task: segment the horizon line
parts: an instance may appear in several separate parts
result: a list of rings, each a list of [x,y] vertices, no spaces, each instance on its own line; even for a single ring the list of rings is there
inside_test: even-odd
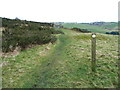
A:
[[[15,20],[16,18],[20,20],[24,20],[28,21],[37,22],[50,23],[89,23],[102,22],[106,23],[109,22],[107,23],[114,22],[120,22],[119,20],[117,21],[101,21],[103,20],[99,21],[94,21],[88,22],[84,22],[80,21],[82,22],[73,21],[67,22],[69,21],[46,21],[48,22],[44,21],[45,22],[41,21],[36,21],[32,20],[22,19],[17,17],[13,18],[4,17],[0,17],[1,18],[11,19]]]

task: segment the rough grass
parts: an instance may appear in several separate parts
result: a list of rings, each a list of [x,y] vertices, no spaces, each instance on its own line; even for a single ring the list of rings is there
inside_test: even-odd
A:
[[[3,62],[5,62],[8,64],[4,65],[3,66],[3,73],[2,71],[3,79],[3,87],[6,88],[11,88],[16,87],[14,88],[19,88],[23,87],[24,84],[28,84],[30,86],[26,86],[29,87],[35,83],[37,78],[36,74],[37,76],[39,73],[39,67],[42,63],[44,61],[44,57],[48,54],[49,54],[49,52],[52,46],[53,48],[53,45],[51,44],[47,44],[42,46],[37,46],[28,50],[27,50],[20,52],[20,54],[16,56],[14,56],[7,58],[3,58]]]
[[[117,80],[118,82],[117,73],[118,72],[117,65],[118,56],[117,58],[118,49],[117,51],[118,47],[118,37],[116,36],[110,35],[98,34],[96,39],[97,47],[97,68],[96,66],[97,72],[93,77],[92,74],[89,74],[88,76],[90,80],[87,80],[88,82],[91,81],[91,83],[92,87],[107,88],[112,88],[117,87]],[[84,63],[85,65],[85,62],[88,67],[92,66],[90,64],[89,60],[90,62],[91,60],[91,39],[88,38],[92,35],[85,35],[85,34],[83,35],[75,36],[75,40],[77,36],[77,40],[75,44],[74,42],[74,47],[76,47],[76,50],[72,51],[77,53],[79,54],[75,56],[78,57],[82,59],[82,58],[86,60]],[[80,47],[82,50],[81,52],[79,49]],[[88,63],[89,61],[89,64],[86,63]]]
[[[51,44],[49,47],[52,48],[46,51],[45,48],[47,46],[38,46],[29,50],[22,52],[18,56],[9,58],[2,59],[5,61],[9,62],[7,66],[3,66],[3,87],[15,87],[28,88],[32,87],[37,88],[113,88],[117,87],[117,72],[118,74],[117,67],[117,42],[117,36],[107,35],[101,34],[97,34],[97,40],[96,38],[97,48],[97,65],[96,69],[97,71],[96,73],[92,73],[91,68],[91,34],[88,34],[80,33],[70,30],[61,30],[66,34],[58,36],[59,39],[55,45],[55,46]],[[44,54],[40,54],[40,52],[46,53]]]
[[[81,33],[74,36],[75,39],[90,40],[92,39],[91,34],[92,33],[88,34],[90,33]],[[102,34],[96,33],[96,39],[99,40],[110,40],[112,36],[112,35],[109,36],[105,34]]]

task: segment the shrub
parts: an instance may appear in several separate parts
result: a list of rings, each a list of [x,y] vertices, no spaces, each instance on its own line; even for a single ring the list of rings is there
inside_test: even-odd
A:
[[[106,34],[117,35],[119,35],[119,32],[106,32]]]
[[[15,48],[19,46],[23,50],[29,46],[29,45],[34,44],[44,44],[49,42],[53,42],[52,43],[56,41],[58,39],[51,34],[57,34],[62,33],[63,35],[63,32],[55,30],[52,28],[50,27],[53,27],[53,24],[47,23],[40,23],[28,21],[15,20],[5,19],[4,17],[3,22],[3,27],[5,27],[5,30],[1,32],[3,32],[2,37],[2,51],[5,52],[14,51]]]
[[[86,29],[74,28],[70,29],[73,30],[84,33],[90,33],[92,31],[89,31]]]

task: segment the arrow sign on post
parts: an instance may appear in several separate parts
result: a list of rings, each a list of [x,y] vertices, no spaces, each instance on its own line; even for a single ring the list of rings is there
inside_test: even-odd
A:
[[[92,71],[95,72],[96,72],[96,34],[94,33],[92,33]]]

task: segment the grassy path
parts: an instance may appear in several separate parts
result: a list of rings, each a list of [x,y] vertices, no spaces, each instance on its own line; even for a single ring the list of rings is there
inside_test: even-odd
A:
[[[69,59],[65,56],[67,56],[65,51],[67,47],[67,44],[68,46],[71,42],[71,40],[69,36],[70,35],[73,33],[69,31],[66,33],[64,34],[66,35],[61,35],[59,38],[59,44],[55,47],[53,51],[47,58],[46,63],[45,61],[41,67],[41,71],[40,76],[41,76],[39,80],[33,87],[47,87],[45,88],[54,87],[66,87],[65,85],[67,81],[65,80],[68,78],[65,79],[66,76],[64,75],[68,72],[65,71],[70,71],[66,65],[65,66],[66,60],[67,59]]]
[[[50,45],[48,46],[52,49],[46,50],[45,49],[46,45],[41,47],[42,46],[38,46],[31,49],[23,52],[19,55],[17,57],[13,57],[5,59],[4,61],[8,61],[11,63],[4,67],[3,68],[3,81],[4,79],[3,84],[4,87],[29,88],[80,88],[93,88],[97,87],[101,88],[108,87],[112,87],[112,88],[117,86],[117,68],[116,64],[117,56],[117,37],[115,36],[110,36],[106,35],[98,34],[97,45],[97,71],[98,72],[93,75],[91,71],[91,42],[90,35],[92,34],[84,34],[69,30],[61,30],[66,34],[58,36],[58,42],[54,45]]]

